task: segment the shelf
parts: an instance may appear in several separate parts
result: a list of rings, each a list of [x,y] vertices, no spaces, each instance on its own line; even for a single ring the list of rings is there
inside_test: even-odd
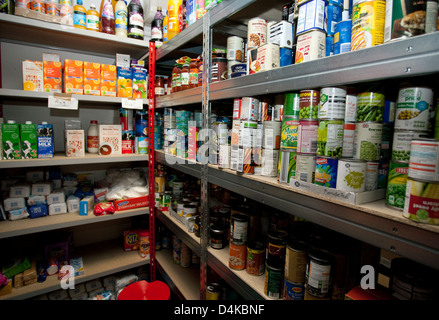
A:
[[[0,239],[47,231],[87,224],[103,222],[148,214],[148,207],[142,207],[142,208],[119,211],[111,215],[96,216],[91,212],[86,216],[82,216],[76,213],[68,213],[43,217],[39,218],[31,219],[30,218],[12,221],[7,220],[0,222]]]
[[[58,24],[24,17],[6,14],[0,14],[0,37],[2,41],[23,42],[54,49],[60,48],[65,49],[70,49],[85,52],[90,52],[104,56],[115,57],[116,53],[130,54],[131,58],[138,59],[142,57],[148,50],[148,42],[145,40],[140,40],[128,38],[123,38],[113,35],[87,30],[78,29],[71,26]]]
[[[190,175],[197,178],[201,178],[201,165],[198,163],[189,161],[186,159],[180,158],[166,153],[162,150],[155,150],[155,161],[162,164],[170,166],[177,170]]]
[[[161,96],[156,98],[156,109],[168,107],[180,106],[190,104],[201,104],[202,96],[202,87],[197,87],[199,88],[194,88],[174,93],[170,95]]]
[[[200,300],[200,270],[198,266],[193,266],[185,268],[173,263],[173,254],[171,249],[163,249],[155,252],[156,260],[158,263],[159,270],[172,290],[185,300]]]
[[[125,252],[123,249],[123,241],[120,239],[89,245],[83,248],[79,248],[75,249],[74,257],[82,257],[85,273],[75,278],[75,285],[98,278],[103,277],[119,272],[144,265],[149,263],[149,259],[140,258],[138,251]],[[61,289],[60,282],[57,275],[47,277],[45,282],[33,284],[19,288],[13,288],[11,294],[0,297],[0,300],[12,300],[25,299]]]
[[[90,154],[86,153],[84,157],[68,157],[63,153],[56,153],[53,158],[31,159],[2,160],[0,160],[0,169],[22,168],[39,167],[54,166],[77,165],[97,164],[140,161],[148,161],[148,154],[133,154],[111,155],[106,156],[95,154]]]

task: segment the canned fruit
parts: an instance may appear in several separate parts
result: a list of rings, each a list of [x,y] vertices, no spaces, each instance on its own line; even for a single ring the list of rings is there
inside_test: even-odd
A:
[[[439,224],[439,184],[430,182],[419,181],[414,179],[408,179],[406,189],[404,209],[403,215],[412,220],[424,223],[433,224]]]

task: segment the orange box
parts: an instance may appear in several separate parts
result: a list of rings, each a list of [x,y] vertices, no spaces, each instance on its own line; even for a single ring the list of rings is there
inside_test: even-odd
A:
[[[43,62],[39,61],[34,61],[26,60],[22,62],[23,82],[23,90],[28,91],[37,91],[42,92],[44,83],[43,70]]]
[[[113,202],[116,208],[116,211],[120,211],[142,207],[144,207],[148,206],[149,200],[149,196],[139,196],[141,197],[130,198],[119,200],[114,200]]]
[[[51,92],[62,93],[62,63],[54,61],[43,61],[44,88],[44,92]]]
[[[64,64],[64,93],[83,94],[83,61],[75,60],[65,59]]]
[[[132,73],[132,69],[130,68],[121,67],[117,67],[117,96],[119,97],[132,98],[133,94],[133,86]]]
[[[100,96],[101,94],[101,80],[100,82],[101,74],[101,67],[100,63],[84,62],[84,94],[89,95],[93,95]]]
[[[116,97],[117,89],[117,70],[115,65],[113,65],[101,64],[101,96],[105,96]]]

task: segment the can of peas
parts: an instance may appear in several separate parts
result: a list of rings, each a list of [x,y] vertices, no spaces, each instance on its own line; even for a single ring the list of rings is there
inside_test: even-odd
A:
[[[318,134],[316,155],[318,156],[341,157],[342,155],[343,144],[344,126],[344,120],[319,120]]]
[[[356,122],[354,141],[354,151],[353,158],[360,159],[368,161],[379,161],[380,159],[382,138],[383,128],[383,123],[369,122]]]
[[[299,94],[299,120],[318,120],[318,116],[320,100],[320,92],[317,90],[301,90]]]
[[[424,131],[400,130],[396,130],[395,129],[393,135],[392,152],[391,154],[392,160],[408,162],[410,158],[410,154],[411,142],[413,139],[424,138],[428,137],[428,133]]]
[[[376,92],[364,92],[357,95],[357,105],[356,122],[377,122],[382,123],[384,118],[385,97],[384,94]]]
[[[388,179],[386,191],[385,202],[386,206],[390,208],[402,211],[404,207],[406,188],[407,181],[408,175],[408,162],[406,162],[391,160],[389,166]]]

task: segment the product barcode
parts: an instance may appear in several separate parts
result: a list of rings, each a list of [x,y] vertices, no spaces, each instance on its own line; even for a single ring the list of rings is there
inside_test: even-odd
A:
[[[304,181],[306,182],[308,179],[308,173],[304,172],[303,174],[302,171],[299,175],[299,180]]]
[[[313,141],[311,141],[311,152],[315,152],[317,149],[317,140]]]
[[[265,143],[265,148],[270,149],[274,149],[274,137],[272,136],[266,136]]]

